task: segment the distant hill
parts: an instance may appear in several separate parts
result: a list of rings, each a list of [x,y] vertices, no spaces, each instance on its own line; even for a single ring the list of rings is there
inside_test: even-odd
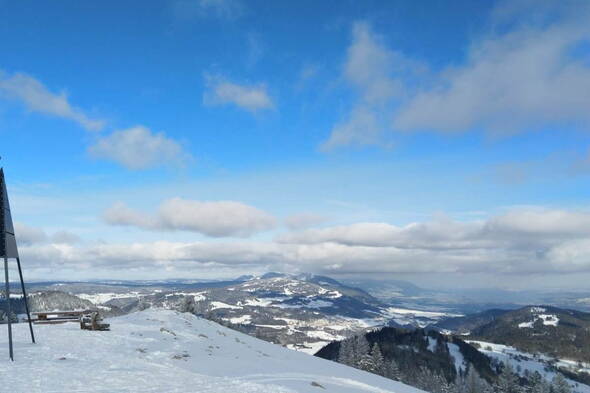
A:
[[[443,331],[450,331],[456,334],[469,334],[473,330],[489,323],[495,320],[499,317],[511,311],[510,310],[496,309],[491,309],[482,312],[456,317],[450,317],[440,321],[433,325],[433,327]]]
[[[73,308],[98,308],[106,317],[144,310],[152,307],[191,312],[262,339],[312,353],[331,341],[340,339],[376,326],[424,327],[447,316],[444,312],[433,312],[394,307],[385,304],[364,291],[326,276],[304,273],[297,275],[272,272],[261,276],[244,276],[237,280],[218,282],[200,282],[193,280],[169,281],[144,281],[122,282],[115,281],[93,282],[51,282],[33,286],[31,302],[33,311]],[[12,298],[13,309],[16,314],[24,314],[24,304],[21,299]]]
[[[469,369],[475,369],[478,375],[490,382],[495,381],[497,372],[493,367],[488,357],[479,352],[476,348],[456,337],[446,336],[436,332],[419,329],[414,330],[386,327],[378,330],[366,333],[364,337],[368,344],[368,348],[372,348],[377,344],[384,361],[388,364],[395,361],[395,367],[399,370],[398,378],[405,382],[413,385],[417,383],[423,390],[428,387],[419,385],[419,381],[423,381],[428,378],[425,374],[440,376],[447,383],[455,384],[460,382],[466,376]],[[335,361],[343,361],[343,356],[348,350],[349,340],[330,343],[317,352],[315,356]],[[354,356],[360,357],[364,356],[356,349]]]
[[[590,384],[586,374],[574,363],[544,356],[532,355],[507,346],[479,341],[467,341],[455,336],[441,334],[433,330],[416,329],[412,330],[386,327],[329,344],[317,352],[316,356],[331,360],[393,379],[429,392],[440,393],[508,393],[549,392],[590,393]],[[582,368],[589,367],[586,363]]]
[[[541,353],[551,357],[568,359],[585,362],[590,362],[590,313],[549,306],[528,306],[513,310],[493,309],[478,313],[464,316],[447,318],[436,323],[431,327],[443,331],[447,331],[462,335],[468,335],[470,339],[496,343],[511,346],[528,353]]]
[[[531,353],[542,353],[552,357],[563,358],[579,361],[590,362],[590,313],[563,309],[547,306],[527,306],[517,310],[509,311],[497,316],[492,320],[472,328],[470,338],[512,346],[520,350]]]

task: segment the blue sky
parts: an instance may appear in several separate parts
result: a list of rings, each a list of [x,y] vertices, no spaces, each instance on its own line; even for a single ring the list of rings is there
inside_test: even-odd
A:
[[[443,274],[453,286],[471,276],[485,279],[485,285],[520,287],[523,275],[535,275],[539,286],[582,285],[590,272],[590,214],[588,210],[590,146],[587,129],[590,118],[590,32],[584,22],[590,11],[586,2],[498,2],[306,1],[175,0],[158,2],[62,1],[49,3],[0,1],[0,141],[22,254],[29,258],[32,278],[94,278],[225,277],[252,271],[278,270],[407,278],[427,285]]]

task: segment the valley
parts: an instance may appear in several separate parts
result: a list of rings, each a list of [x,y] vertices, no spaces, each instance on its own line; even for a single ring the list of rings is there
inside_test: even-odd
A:
[[[341,362],[340,345],[360,336],[366,336],[370,345],[379,344],[381,356],[396,362],[404,383],[429,391],[444,381],[454,390],[465,384],[471,370],[475,370],[481,384],[494,384],[502,374],[502,368],[509,364],[522,381],[527,381],[537,372],[550,382],[559,373],[579,393],[590,393],[590,378],[587,345],[590,314],[579,311],[562,309],[552,306],[519,306],[513,303],[508,309],[495,308],[470,314],[453,302],[446,304],[442,302],[431,308],[416,300],[416,287],[410,288],[404,301],[399,304],[374,295],[368,290],[324,276],[305,274],[296,275],[270,273],[256,277],[242,277],[224,282],[175,281],[125,282],[71,282],[35,283],[29,299],[32,310],[83,309],[97,309],[108,319],[151,309],[160,309],[192,314],[260,339],[301,352]],[[13,309],[22,319],[24,311],[22,300],[17,294],[12,297]],[[384,372],[379,372],[353,362],[352,366],[392,378]]]

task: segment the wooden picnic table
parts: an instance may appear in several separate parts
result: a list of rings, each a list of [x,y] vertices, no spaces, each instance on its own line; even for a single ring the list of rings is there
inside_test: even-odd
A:
[[[54,324],[72,322],[79,322],[80,317],[91,312],[91,310],[67,310],[63,311],[59,310],[52,311],[46,311],[36,312],[30,313],[37,318],[32,321],[36,324]]]

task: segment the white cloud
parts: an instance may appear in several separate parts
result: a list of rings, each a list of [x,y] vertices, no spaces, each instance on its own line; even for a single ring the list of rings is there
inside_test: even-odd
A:
[[[67,231],[62,230],[62,231],[55,232],[51,237],[51,241],[54,243],[59,244],[73,244],[78,243],[82,240],[77,235]]]
[[[196,232],[213,237],[224,237],[231,236],[246,237],[254,234],[272,229],[276,224],[275,218],[260,209],[235,201],[217,201],[213,202],[189,200],[178,198],[174,198],[165,201],[161,204],[155,216],[140,213],[120,203],[116,204],[105,212],[104,218],[111,225],[128,225],[150,230],[179,230]]]
[[[324,151],[328,151],[340,147],[350,145],[375,145],[381,143],[382,133],[383,128],[378,119],[377,114],[372,108],[366,105],[358,105],[351,113],[349,118],[342,122],[335,125],[332,130],[329,139],[322,144],[320,148]]]
[[[304,229],[324,223],[328,220],[326,216],[321,215],[312,213],[299,213],[286,217],[284,221],[286,226],[290,229],[295,230],[299,230]]]
[[[133,226],[146,229],[156,229],[158,226],[157,220],[150,216],[137,211],[130,208],[122,202],[117,202],[103,213],[103,217],[106,222],[113,225]]]
[[[590,99],[590,66],[570,52],[576,44],[588,38],[589,30],[567,24],[559,24],[546,28],[524,28],[502,35],[495,35],[473,45],[466,64],[443,71],[434,86],[417,94],[400,108],[394,122],[394,127],[401,130],[424,129],[449,132],[464,131],[479,127],[498,132],[512,132],[532,127],[541,127],[552,124],[588,124],[590,118],[587,103]]]
[[[88,150],[91,155],[96,158],[111,160],[120,164],[129,169],[136,170],[159,166],[171,165],[182,166],[193,159],[191,155],[185,151],[179,143],[162,133],[154,133],[146,127],[140,126],[137,126],[127,129],[115,131],[111,135],[100,138]]]
[[[466,50],[465,60],[459,60],[437,72],[433,72],[392,49],[365,24],[355,24],[353,28],[353,41],[348,49],[344,70],[344,78],[359,94],[347,118],[335,126],[323,148],[332,148],[340,146],[391,143],[382,136],[404,131],[428,131],[452,133],[482,130],[494,133],[506,133],[537,130],[553,126],[568,128],[586,127],[590,122],[590,112],[587,107],[590,97],[590,64],[587,59],[587,43],[590,36],[590,3],[573,1],[551,2],[514,1],[501,3],[491,15],[489,32],[474,40]]]
[[[63,118],[71,120],[76,122],[86,129],[91,130],[101,130],[104,126],[104,121],[88,117],[82,110],[72,106],[65,92],[53,93],[43,84],[33,77],[24,73],[16,73],[9,75],[0,70],[0,97],[4,97],[10,99],[22,102],[26,107],[30,111]]]
[[[50,243],[61,244],[72,244],[80,242],[80,238],[76,235],[67,231],[61,230],[49,235],[43,229],[16,222],[14,222],[16,237],[19,247]]]
[[[396,94],[400,93],[403,88],[400,82],[392,77],[394,68],[398,67],[397,62],[403,61],[403,56],[391,50],[382,42],[382,38],[375,34],[367,23],[357,22],[353,27],[351,46],[348,49],[346,62],[344,68],[344,75],[347,81],[355,86],[360,92],[362,100],[369,102],[384,102]]]
[[[357,99],[347,119],[335,125],[331,132],[329,139],[321,146],[324,151],[347,145],[372,145],[379,144],[383,133],[387,128],[387,117],[382,114],[391,112],[391,101],[402,96],[406,93],[405,80],[413,78],[414,74],[424,72],[424,66],[387,47],[382,38],[373,32],[368,24],[364,22],[356,22],[353,27],[351,44],[348,49],[343,72],[344,80],[354,88],[358,95]]]
[[[232,104],[253,113],[260,111],[274,108],[274,104],[264,84],[252,85],[242,85],[231,82],[219,77],[206,76],[206,80],[208,89],[203,98],[205,104],[212,105],[221,105]]]
[[[245,7],[241,1],[237,0],[181,0],[175,2],[174,7],[175,15],[181,19],[193,18],[196,16],[204,17],[213,16],[223,19],[235,19],[244,14]]]
[[[14,225],[15,235],[18,242],[19,246],[29,245],[37,243],[41,243],[47,241],[48,237],[46,233],[42,229],[30,226],[15,221]]]

